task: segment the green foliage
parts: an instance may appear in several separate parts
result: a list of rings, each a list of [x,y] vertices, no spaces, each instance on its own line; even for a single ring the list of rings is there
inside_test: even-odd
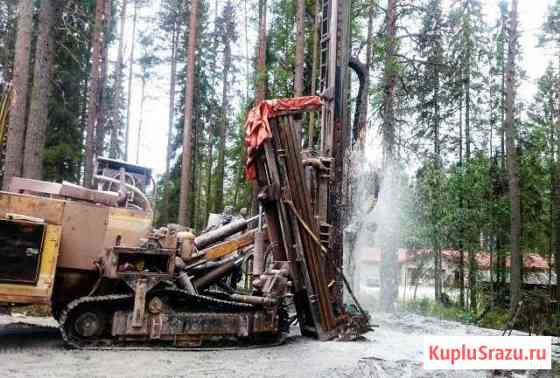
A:
[[[85,2],[81,5],[70,1],[66,4],[68,11],[72,11],[75,16],[67,20],[64,28],[57,28],[55,38],[57,42],[56,47],[52,92],[49,102],[49,118],[44,160],[44,176],[45,180],[79,182],[81,178],[81,166],[83,155],[83,144],[82,139],[86,116],[87,80],[90,56],[89,45],[93,8],[93,4]]]
[[[405,309],[410,312],[422,315],[452,321],[456,321],[467,324],[473,324],[475,321],[473,314],[457,306],[445,306],[438,302],[433,301],[426,298],[419,300],[420,301],[405,303]]]
[[[244,152],[244,126],[245,112],[240,112],[234,122],[229,121],[226,129],[225,174],[223,178],[215,174],[218,157],[219,142],[216,133],[216,126],[224,113],[227,118],[234,112],[230,109],[222,109],[222,81],[223,47],[227,37],[233,42],[237,37],[235,10],[231,4],[226,3],[221,15],[214,19],[210,15],[209,2],[201,1],[199,20],[198,46],[205,46],[198,50],[197,56],[194,111],[193,130],[193,169],[189,209],[191,213],[192,227],[199,231],[205,227],[209,212],[214,208],[215,195],[213,188],[217,188],[218,180],[223,180],[224,201],[226,205],[231,205],[238,209],[249,206],[251,197],[250,184],[246,183],[243,173],[244,163],[242,159]],[[184,101],[186,66],[178,74],[178,94],[177,99],[175,137],[173,145],[170,197],[170,222],[176,221],[180,188],[181,156],[178,152],[182,146],[184,118],[181,105]],[[160,27],[164,30],[170,30],[169,24],[174,19],[168,14],[173,11],[172,0],[168,0],[165,7],[167,11],[160,16]],[[185,35],[180,44],[181,48],[177,57],[184,57]],[[157,209],[165,205],[161,194],[157,201]],[[236,66],[236,55],[234,51],[233,72]],[[232,94],[227,93],[228,98]]]
[[[488,311],[482,319],[480,320],[479,325],[482,327],[486,328],[499,329],[503,329],[511,318],[511,313],[505,309],[495,308],[495,309]]]
[[[17,0],[8,0],[2,2],[0,5],[0,92],[4,85],[8,82],[11,76],[15,43],[16,13]]]

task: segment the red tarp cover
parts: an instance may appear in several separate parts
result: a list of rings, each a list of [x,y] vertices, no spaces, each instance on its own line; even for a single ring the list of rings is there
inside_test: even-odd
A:
[[[317,96],[302,97],[285,99],[267,100],[261,102],[249,112],[245,126],[246,135],[245,138],[245,144],[247,152],[247,158],[245,171],[245,175],[248,180],[256,180],[255,154],[262,144],[272,136],[270,127],[269,120],[282,112],[291,111],[306,110],[310,111],[317,110],[321,107],[321,98]]]

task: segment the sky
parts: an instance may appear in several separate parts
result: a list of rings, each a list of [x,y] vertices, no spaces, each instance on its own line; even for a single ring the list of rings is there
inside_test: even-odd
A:
[[[165,169],[165,161],[167,138],[169,98],[169,81],[170,77],[169,64],[164,64],[157,71],[157,78],[148,84],[146,93],[150,94],[145,103],[139,163],[153,169],[156,174],[162,174]],[[521,65],[527,74],[527,79],[520,84],[519,97],[524,100],[531,100],[536,92],[536,83],[539,77],[543,74],[548,63],[552,59],[553,51],[549,48],[538,48],[538,34],[542,26],[548,7],[554,0],[519,0],[520,34],[520,39],[522,50],[522,60]],[[141,88],[139,79],[135,79],[133,84],[131,110],[129,161],[136,162],[136,151],[138,124],[140,113],[140,97]],[[490,25],[494,25],[498,12],[498,6],[499,0],[482,0],[486,20]],[[243,15],[238,14],[240,21],[238,25],[240,36],[237,50],[244,54],[247,46],[245,42]],[[255,42],[255,35],[254,24],[249,22],[249,53],[253,54]],[[142,14],[156,13],[159,8],[159,1],[153,1],[150,6],[142,10]],[[127,22],[128,43],[125,47],[125,57],[129,55],[130,51],[131,31],[131,22]],[[155,29],[153,25],[141,21],[137,28],[146,30]],[[254,2],[249,0],[249,17],[254,17],[255,8],[250,5]],[[238,63],[241,77],[245,75],[245,63]],[[116,52],[114,47],[111,52],[111,59],[115,60]],[[239,81],[235,84],[239,90],[245,84]],[[135,74],[139,73],[138,67],[135,67]],[[139,52],[137,47],[135,56],[138,57]],[[234,99],[231,103],[240,103]]]
[[[520,25],[519,30],[522,49],[522,67],[527,71],[527,80],[521,83],[519,94],[522,98],[528,100],[532,99],[536,91],[536,83],[538,79],[545,71],[546,67],[553,57],[553,51],[549,48],[538,48],[538,37],[547,14],[547,8],[554,2],[551,0],[519,0],[519,9]],[[487,9],[498,9],[497,0],[488,0],[486,6]]]

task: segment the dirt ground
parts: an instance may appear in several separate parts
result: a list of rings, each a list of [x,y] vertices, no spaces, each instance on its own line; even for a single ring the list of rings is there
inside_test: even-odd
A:
[[[366,335],[366,340],[358,342],[320,342],[293,335],[284,345],[266,348],[217,351],[90,351],[69,350],[65,347],[56,328],[56,321],[48,318],[18,317],[0,315],[0,377],[229,377],[400,377],[492,377],[488,371],[460,372],[426,371],[421,368],[422,348],[422,337],[426,334],[496,334],[496,331],[413,315],[374,318],[374,323],[379,325],[375,332]],[[505,374],[514,377],[554,377],[552,372],[531,373],[519,372]],[[560,351],[555,347],[556,359]]]

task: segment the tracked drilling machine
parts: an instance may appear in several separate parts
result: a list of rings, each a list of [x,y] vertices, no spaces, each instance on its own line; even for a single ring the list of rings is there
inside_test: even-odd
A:
[[[322,4],[321,73],[322,96],[260,102],[250,113],[247,122],[247,176],[258,187],[260,210],[256,218],[236,220],[209,232],[196,236],[175,224],[153,230],[153,210],[144,190],[151,181],[151,171],[139,166],[102,158],[98,159],[96,173],[97,191],[66,183],[59,184],[18,178],[12,180],[9,192],[0,192],[0,303],[12,305],[51,304],[65,341],[73,347],[98,348],[152,346],[188,347],[243,345],[280,342],[292,320],[290,313],[294,307],[302,334],[325,340],[337,337],[355,337],[370,329],[365,312],[350,313],[341,305],[340,290],[344,277],[341,273],[343,212],[344,208],[343,157],[347,142],[343,125],[346,117],[348,1],[324,0]],[[294,120],[309,111],[322,112],[320,151],[302,150],[301,136],[295,133]],[[250,287],[239,288],[242,276],[249,277]]]

